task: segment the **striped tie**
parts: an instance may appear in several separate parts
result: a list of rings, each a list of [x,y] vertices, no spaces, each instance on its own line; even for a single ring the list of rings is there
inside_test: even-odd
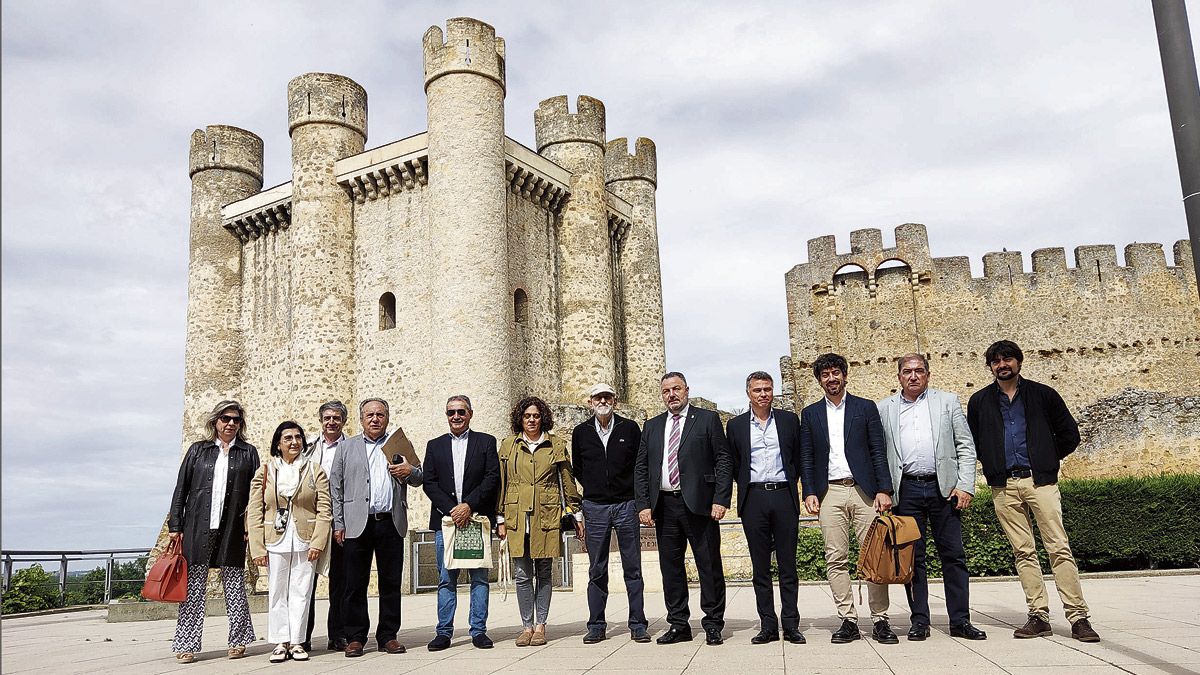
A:
[[[668,463],[668,473],[669,483],[673,489],[679,489],[680,483],[680,474],[678,458],[681,434],[680,423],[680,415],[676,414],[672,418],[672,426],[669,439],[667,459]]]

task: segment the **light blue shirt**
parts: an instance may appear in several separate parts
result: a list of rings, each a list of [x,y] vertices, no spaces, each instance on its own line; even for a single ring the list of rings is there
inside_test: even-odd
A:
[[[373,440],[363,437],[364,446],[367,454],[368,474],[368,479],[370,490],[370,496],[369,513],[374,514],[392,511],[392,477],[388,471],[388,460],[383,455],[380,449],[389,435],[385,433],[378,438]]]
[[[751,423],[750,430],[750,482],[783,482],[787,480],[783,465],[777,430],[774,420],[773,412],[769,412],[765,425],[760,423],[753,411],[749,413]]]
[[[935,445],[928,398],[926,390],[914,401],[909,401],[902,393],[900,397],[899,414],[899,441],[898,446],[902,470],[904,474],[923,476],[936,476],[936,464]]]

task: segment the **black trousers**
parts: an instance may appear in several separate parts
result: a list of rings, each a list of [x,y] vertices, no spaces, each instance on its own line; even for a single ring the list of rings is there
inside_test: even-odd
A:
[[[367,596],[372,556],[375,560],[378,578],[379,614],[375,635],[380,646],[396,638],[401,622],[401,589],[403,569],[404,539],[397,531],[389,513],[384,519],[369,518],[364,532],[358,537],[344,539],[345,572],[346,586],[343,606],[344,636],[347,641],[365,643],[370,627],[370,620],[367,604]]]
[[[895,508],[895,514],[915,517],[922,536],[916,544],[914,552],[914,574],[912,582],[905,585],[913,625],[930,625],[925,538],[928,526],[932,525],[933,537],[942,565],[946,603],[951,626],[970,622],[968,583],[969,579],[962,539],[961,512],[940,494],[937,481],[918,481],[906,478],[901,482],[900,499]]]
[[[345,560],[344,547],[334,541],[331,534],[328,546],[332,547],[330,551],[329,572],[328,578],[329,604],[327,619],[327,630],[328,640],[332,642],[343,638],[343,606],[345,594]],[[306,642],[311,643],[315,622],[316,583],[314,582],[312,595],[310,599],[310,608],[306,633]]]
[[[754,591],[761,630],[778,633],[779,622],[774,609],[774,597],[771,568],[771,558],[773,552],[778,566],[782,624],[785,629],[798,629],[800,619],[797,600],[798,580],[796,565],[799,514],[789,489],[767,490],[753,487],[748,490],[740,513],[752,563]]]
[[[688,510],[681,496],[662,493],[659,498],[655,517],[660,563],[668,622],[671,626],[689,630],[688,585],[684,561],[687,544],[691,547],[699,575],[701,592],[702,626],[706,629],[723,629],[726,600],[725,582],[720,552],[720,526],[707,514],[695,514]]]
[[[586,533],[586,541],[589,557],[589,575],[587,593],[589,611],[588,628],[604,630],[606,626],[605,610],[609,594],[608,587],[609,576],[608,567],[611,537],[615,528],[629,606],[628,625],[630,629],[646,628],[648,624],[644,611],[644,582],[642,577],[640,547],[640,527],[635,504],[632,500],[611,504],[605,504],[584,500],[582,504]]]

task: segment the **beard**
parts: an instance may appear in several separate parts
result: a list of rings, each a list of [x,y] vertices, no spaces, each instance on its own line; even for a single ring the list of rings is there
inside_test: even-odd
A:
[[[613,406],[609,405],[596,405],[594,409],[595,413],[600,416],[606,417],[612,414],[613,410]]]

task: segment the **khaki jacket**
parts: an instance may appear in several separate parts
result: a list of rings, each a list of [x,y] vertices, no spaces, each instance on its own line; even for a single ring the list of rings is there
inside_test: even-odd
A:
[[[498,452],[500,463],[500,486],[496,511],[504,517],[511,557],[526,556],[525,541],[527,520],[530,527],[528,555],[533,558],[549,558],[563,556],[560,524],[563,514],[564,493],[567,512],[576,513],[580,511],[580,498],[565,445],[559,437],[549,435],[534,453],[529,451],[518,434],[504,439]]]
[[[324,551],[329,545],[331,530],[332,514],[328,479],[319,464],[299,458],[297,461],[306,462],[298,489],[292,500],[292,517],[299,539],[309,544],[309,548]],[[281,496],[277,504],[273,482],[275,474],[271,461],[260,466],[251,482],[250,499],[247,514],[250,553],[252,558],[267,556],[267,546],[277,543],[284,534],[275,530],[274,524],[278,507],[287,505],[287,500]]]

